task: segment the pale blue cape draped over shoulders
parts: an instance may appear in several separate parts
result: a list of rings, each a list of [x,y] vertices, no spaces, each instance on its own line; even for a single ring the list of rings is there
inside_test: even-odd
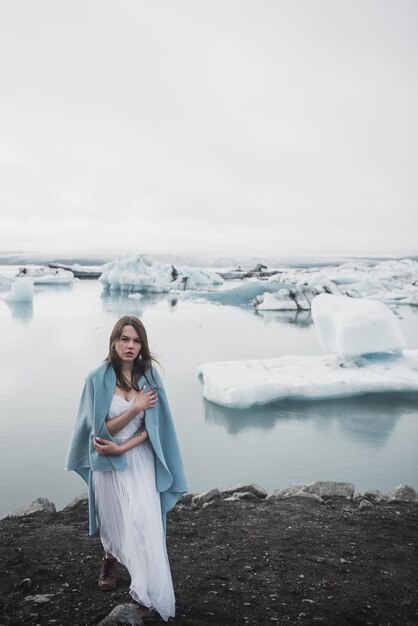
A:
[[[95,507],[91,476],[91,471],[124,471],[127,467],[125,455],[113,456],[100,456],[93,446],[93,437],[100,437],[114,441],[106,426],[106,420],[116,384],[116,376],[112,366],[106,361],[87,375],[65,465],[65,470],[74,470],[85,480],[89,487],[89,533],[94,534],[99,526]],[[156,489],[160,495],[164,529],[166,513],[175,505],[181,494],[186,492],[187,488],[181,456],[171,413],[164,388],[158,372],[154,367],[147,372],[148,381],[144,376],[139,379],[139,387],[154,385],[154,380],[158,387],[158,400],[155,406],[146,410],[145,425],[154,453],[156,481]]]

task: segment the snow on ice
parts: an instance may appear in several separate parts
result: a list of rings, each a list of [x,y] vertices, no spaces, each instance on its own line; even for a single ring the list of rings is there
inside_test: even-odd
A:
[[[121,259],[105,264],[100,279],[105,290],[128,292],[166,293],[175,290],[194,290],[214,285],[219,285],[223,283],[222,278],[215,273],[205,269],[188,266],[181,266],[155,261],[150,263],[138,256]]]
[[[17,275],[17,278],[28,277],[32,279],[34,285],[44,285],[51,284],[56,285],[65,285],[72,284],[74,280],[74,274],[70,271],[59,268],[51,268],[47,266],[33,267],[21,267]]]
[[[260,310],[278,310],[309,309],[313,298],[320,293],[326,293],[346,295],[356,298],[368,298],[381,301],[390,304],[405,304],[418,305],[418,262],[411,259],[381,261],[374,265],[363,262],[352,262],[337,266],[300,268],[291,268],[280,272],[278,276],[273,276],[270,280],[279,283],[275,293],[265,293],[256,297],[253,304]]]
[[[313,318],[322,343],[326,349],[342,353],[317,356],[288,356],[262,360],[255,360],[220,362],[201,365],[198,370],[203,382],[203,393],[205,398],[225,407],[244,408],[273,402],[284,398],[305,399],[331,398],[390,391],[395,392],[418,392],[418,350],[403,350],[404,340],[394,315],[383,303],[332,296],[322,295],[313,300]]]

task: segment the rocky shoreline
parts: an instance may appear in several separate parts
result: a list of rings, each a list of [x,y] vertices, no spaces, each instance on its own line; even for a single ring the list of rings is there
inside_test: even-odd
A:
[[[183,626],[271,624],[409,626],[418,624],[418,558],[418,494],[413,488],[403,485],[386,494],[374,490],[357,495],[352,483],[319,482],[304,486],[293,486],[269,495],[257,485],[237,485],[200,494],[186,494],[167,518],[167,542],[177,600],[175,623]],[[2,562],[0,600],[0,625],[7,626],[22,624],[68,626],[141,624],[129,604],[129,574],[119,566],[119,584],[114,592],[102,593],[96,585],[102,551],[99,538],[87,536],[87,500],[81,496],[59,512],[45,499],[38,499],[28,507],[22,507],[0,521]]]

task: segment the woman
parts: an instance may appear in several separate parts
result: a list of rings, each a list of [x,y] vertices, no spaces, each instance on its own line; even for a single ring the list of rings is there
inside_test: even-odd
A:
[[[116,323],[111,334],[108,355],[104,362],[87,376],[65,468],[77,471],[89,485],[89,517],[90,535],[99,529],[105,553],[98,585],[103,590],[115,588],[116,580],[116,560],[125,565],[131,576],[130,592],[138,612],[143,620],[156,619],[156,611],[166,621],[174,615],[174,594],[165,544],[165,515],[187,489],[173,422],[162,382],[154,365],[155,359],[149,349],[146,331],[141,321],[137,317],[125,316]]]

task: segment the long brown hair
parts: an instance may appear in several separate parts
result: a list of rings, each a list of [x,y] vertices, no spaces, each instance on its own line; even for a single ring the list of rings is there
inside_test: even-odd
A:
[[[115,323],[109,341],[109,352],[105,361],[111,364],[115,372],[116,376],[117,385],[127,391],[134,389],[139,391],[138,380],[143,375],[151,387],[155,388],[157,385],[152,372],[152,365],[158,361],[150,350],[146,331],[144,326],[140,319],[134,316],[124,316]],[[122,364],[115,347],[116,342],[120,339],[123,333],[123,327],[127,325],[132,326],[139,336],[142,345],[138,357],[134,360],[131,381],[127,380],[122,371]],[[147,373],[150,372],[153,380],[153,384],[148,380]]]

